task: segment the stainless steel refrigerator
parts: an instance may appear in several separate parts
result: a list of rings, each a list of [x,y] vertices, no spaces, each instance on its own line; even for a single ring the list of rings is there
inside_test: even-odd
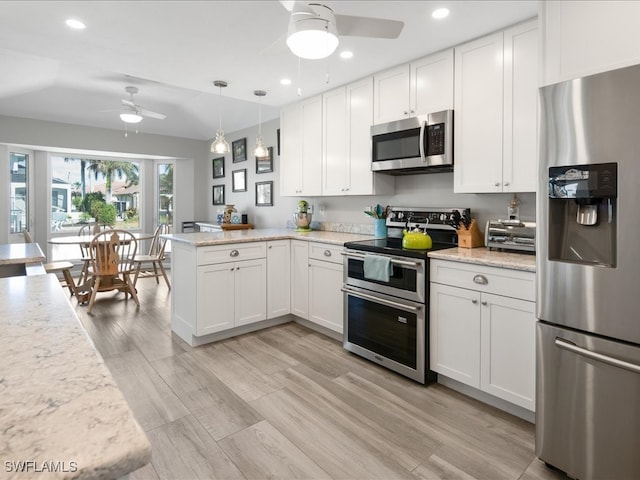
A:
[[[537,252],[537,289],[536,454],[545,462],[578,479],[640,479],[640,66],[633,66],[545,87],[540,90],[541,109],[539,183],[537,198],[538,241]]]

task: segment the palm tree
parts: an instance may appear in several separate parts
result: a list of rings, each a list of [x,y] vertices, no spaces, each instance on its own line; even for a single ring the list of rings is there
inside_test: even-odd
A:
[[[86,170],[87,160],[81,158],[80,161],[80,175],[81,191],[81,195],[83,199],[86,193],[85,170]],[[65,157],[64,160],[66,162],[77,160],[78,159],[67,157]]]
[[[100,174],[105,177],[105,199],[107,204],[111,204],[112,198],[111,193],[112,183],[114,175],[118,178],[126,177],[127,181],[127,186],[136,185],[139,183],[138,166],[134,163],[122,161],[98,160],[93,160],[88,167],[89,171],[93,172],[97,181]]]

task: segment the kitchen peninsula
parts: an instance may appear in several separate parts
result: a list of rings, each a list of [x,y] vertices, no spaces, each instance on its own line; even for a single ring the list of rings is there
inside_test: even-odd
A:
[[[0,349],[3,353],[3,360],[0,364],[0,432],[0,457],[3,467],[10,478],[31,478],[44,474],[49,478],[113,479],[122,477],[151,461],[150,444],[106,366],[80,323],[55,275],[0,277]]]
[[[172,293],[172,330],[192,347],[292,320],[291,314],[324,328],[329,333],[342,334],[342,245],[348,241],[370,239],[371,235],[324,231],[299,232],[289,229],[256,229],[216,232],[205,232],[164,235],[172,241],[171,254],[173,284]]]

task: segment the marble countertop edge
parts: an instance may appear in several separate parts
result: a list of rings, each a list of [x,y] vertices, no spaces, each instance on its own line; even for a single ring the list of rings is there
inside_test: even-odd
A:
[[[532,272],[536,272],[536,259],[535,255],[522,253],[495,251],[490,250],[484,247],[470,249],[466,248],[455,247],[455,248],[433,251],[428,254],[429,258],[447,260],[480,265],[491,266],[502,268]]]

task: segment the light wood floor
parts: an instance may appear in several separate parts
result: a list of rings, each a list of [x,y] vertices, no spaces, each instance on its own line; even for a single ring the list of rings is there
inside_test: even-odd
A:
[[[193,349],[170,332],[170,292],[163,283],[156,287],[155,279],[142,279],[137,282],[141,304],[139,311],[132,300],[125,301],[123,293],[100,293],[91,316],[82,305],[75,309],[118,383],[153,447],[152,463],[130,475],[132,479],[253,479],[276,478],[301,479],[450,479],[525,480],[566,478],[546,468],[534,455],[534,426],[437,384],[422,386],[346,352],[340,343],[297,324],[291,323]]]

